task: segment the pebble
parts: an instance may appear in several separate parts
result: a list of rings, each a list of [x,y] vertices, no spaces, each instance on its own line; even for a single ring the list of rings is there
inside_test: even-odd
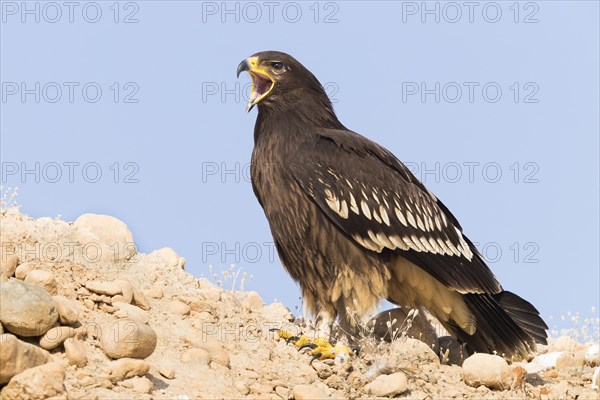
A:
[[[501,390],[510,388],[511,375],[511,371],[506,361],[501,357],[496,355],[480,353],[476,353],[466,359],[462,366],[462,377],[464,382],[468,385],[476,388],[483,385],[491,389],[496,389]]]
[[[155,350],[157,342],[157,336],[155,332],[149,325],[143,324],[130,320],[119,320],[114,322],[103,324],[100,328],[100,341],[101,347],[107,356],[114,359],[123,358],[146,358]]]
[[[142,324],[146,324],[149,320],[149,316],[147,312],[136,306],[126,303],[119,302],[115,302],[111,305],[116,309],[115,316],[122,319],[128,319]]]
[[[29,284],[15,279],[9,279],[8,281],[0,282],[0,320],[4,326],[8,331],[21,336],[41,336],[51,328],[58,319],[58,314],[55,303],[51,296],[45,290],[38,286]]]
[[[121,287],[115,282],[109,282],[93,280],[87,282],[85,286],[88,290],[94,293],[102,295],[115,296],[113,295],[121,294]]]
[[[145,297],[143,293],[134,288],[133,289],[133,299],[134,303],[142,309],[147,311],[151,308],[150,304],[146,297]]]
[[[0,275],[9,278],[14,276],[17,267],[19,262],[19,258],[13,254],[7,254],[0,249]]]
[[[585,352],[584,350],[576,352],[563,352],[556,360],[556,370],[563,370],[577,368],[581,368],[585,363]]]
[[[79,316],[79,311],[77,303],[63,296],[53,296],[56,306],[59,317],[59,322],[63,325],[71,325],[75,324],[78,320]]]
[[[160,299],[163,298],[164,294],[162,289],[158,287],[154,287],[145,291],[145,293],[148,297],[156,299]]]
[[[297,385],[293,387],[293,398],[296,400],[320,400],[330,398],[322,389],[312,385],[308,385],[302,384],[301,385]]]
[[[29,272],[31,272],[35,268],[32,262],[25,262],[20,264],[16,267],[15,273],[15,277],[20,280],[24,280]]]
[[[7,383],[11,378],[27,369],[46,363],[51,358],[50,353],[34,345],[19,340],[16,336],[7,333],[0,335],[0,385]]]
[[[56,295],[58,291],[57,284],[56,280],[53,273],[49,271],[41,270],[31,270],[27,275],[24,281],[25,282],[30,284],[39,286],[43,288],[51,295]]]
[[[148,378],[144,377],[133,378],[132,387],[133,391],[140,394],[147,394],[151,392],[153,388],[153,383]]]
[[[374,380],[372,382],[365,386],[364,390],[369,394],[379,397],[393,397],[404,392],[408,389],[408,383],[407,378],[403,372],[397,372],[389,375],[380,375]]]
[[[69,362],[69,364],[74,365],[81,367],[85,366],[87,363],[87,357],[85,348],[83,343],[79,340],[72,338],[74,339],[68,339],[63,343],[64,345],[66,356]]]
[[[75,336],[75,329],[71,327],[62,326],[58,326],[52,328],[45,333],[40,339],[39,344],[43,349],[47,350],[51,350],[56,348],[60,346],[66,340],[71,337]]]
[[[57,362],[52,362],[28,369],[13,377],[2,391],[2,400],[27,400],[47,399],[64,395],[65,391],[64,381],[65,375],[65,367],[61,364]]]
[[[262,299],[259,294],[255,291],[251,291],[247,293],[245,298],[242,303],[245,307],[246,308],[250,310],[258,310],[264,307],[264,303]]]
[[[198,348],[191,348],[183,352],[179,360],[184,363],[191,363],[201,365],[208,365],[211,360],[211,356],[208,351]]]
[[[131,284],[128,280],[122,279],[120,279],[115,281],[116,284],[120,286],[121,290],[121,294],[118,300],[122,302],[127,303],[131,303],[133,299],[133,288]],[[117,300],[113,300],[113,301],[117,301]]]
[[[192,346],[198,348],[206,350],[211,356],[211,360],[221,365],[228,367],[230,366],[230,358],[227,352],[224,348],[221,342],[212,336],[205,335],[203,332],[199,335],[193,335],[189,334],[184,336],[183,340]]]
[[[158,372],[164,377],[171,380],[175,378],[175,370],[172,366],[166,365],[162,365],[161,367],[160,365]]]
[[[109,366],[110,370],[110,374],[109,379],[113,382],[117,382],[137,376],[143,376],[149,372],[150,366],[148,362],[144,360],[135,359],[131,358],[124,358],[111,362]]]
[[[295,318],[289,309],[281,303],[273,303],[260,309],[260,312],[267,322],[275,322],[279,323],[283,320],[292,322]]]
[[[136,252],[132,235],[126,224],[114,217],[106,215],[88,214],[83,214],[74,221],[73,226],[75,229],[75,240],[83,245],[90,243],[99,248],[101,259],[114,261],[130,259]],[[114,246],[118,243],[118,247]]]
[[[191,310],[190,306],[178,300],[173,300],[175,301],[170,302],[168,306],[169,311],[174,314],[179,315],[189,315]]]

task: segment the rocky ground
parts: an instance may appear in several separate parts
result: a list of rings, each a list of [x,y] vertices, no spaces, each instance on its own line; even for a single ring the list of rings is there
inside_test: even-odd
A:
[[[600,353],[597,343],[579,343],[568,337],[561,337],[542,347],[530,360],[508,363],[500,356],[477,354],[463,360],[457,344],[429,325],[431,319],[425,315],[412,313],[408,316],[401,311],[381,319],[370,331],[395,338],[391,343],[365,337],[360,355],[347,361],[316,361],[310,366],[310,356],[280,338],[274,327],[311,336],[310,328],[279,303],[265,305],[258,293],[225,290],[203,278],[198,279],[185,271],[185,260],[168,247],[146,254],[136,253],[131,233],[124,223],[112,217],[86,214],[71,223],[49,218],[33,219],[20,213],[17,207],[2,208],[0,219],[1,246],[0,263],[0,399],[193,399],[242,398],[283,399],[391,397],[421,399],[449,398],[522,399],[598,399]]]

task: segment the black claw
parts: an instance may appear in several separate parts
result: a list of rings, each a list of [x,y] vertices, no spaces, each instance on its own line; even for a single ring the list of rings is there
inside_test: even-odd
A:
[[[292,342],[298,341],[301,338],[297,336],[292,336],[286,339],[286,343],[288,344]]]
[[[278,332],[282,331],[278,328],[272,328],[268,330],[271,332]]]
[[[359,356],[360,352],[360,348],[358,347],[354,347],[356,348],[352,348],[351,350],[354,354],[355,356]]]
[[[299,347],[298,351],[300,351],[305,348],[317,349],[315,348],[319,347],[315,344],[313,343],[308,343]]]
[[[310,361],[309,365],[314,368],[313,365],[312,365],[315,360],[319,359],[322,355],[322,353],[318,353],[314,355],[313,356]]]

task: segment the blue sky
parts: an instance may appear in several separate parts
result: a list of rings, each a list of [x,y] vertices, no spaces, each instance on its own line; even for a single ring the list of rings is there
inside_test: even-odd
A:
[[[1,1],[1,134],[2,186],[19,186],[22,211],[34,217],[62,215],[67,221],[88,212],[114,215],[128,223],[141,252],[169,246],[187,259],[187,270],[198,276],[208,274],[208,264],[218,272],[233,263],[255,277],[245,288],[257,290],[266,301],[279,300],[292,308],[300,304],[298,288],[285,273],[274,251],[266,220],[252,192],[248,172],[256,110],[245,114],[249,77],[234,77],[238,62],[258,51],[272,49],[291,53],[320,79],[333,101],[338,116],[346,126],[386,146],[412,169],[458,218],[469,238],[478,244],[504,287],[532,301],[546,318],[579,311],[588,317],[599,302],[599,3],[594,1],[480,2],[377,2],[355,1],[313,2],[235,2],[163,1],[46,3]]]

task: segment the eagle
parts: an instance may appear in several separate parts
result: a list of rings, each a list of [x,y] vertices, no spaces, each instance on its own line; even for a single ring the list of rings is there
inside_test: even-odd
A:
[[[237,69],[237,77],[246,70],[252,78],[252,85],[246,111],[258,106],[251,163],[251,181],[254,192],[267,218],[278,254],[285,269],[300,286],[305,309],[316,317],[317,324],[327,330],[337,320],[342,330],[352,336],[357,333],[358,321],[373,310],[384,300],[402,306],[425,310],[437,318],[444,328],[466,346],[468,352],[483,352],[523,358],[535,349],[535,343],[547,344],[547,328],[534,305],[515,294],[504,290],[472,242],[466,237],[460,224],[446,206],[417,179],[406,166],[386,148],[347,128],[340,122],[323,87],[314,75],[292,56],[279,51],[265,51],[257,53],[241,62]]]

